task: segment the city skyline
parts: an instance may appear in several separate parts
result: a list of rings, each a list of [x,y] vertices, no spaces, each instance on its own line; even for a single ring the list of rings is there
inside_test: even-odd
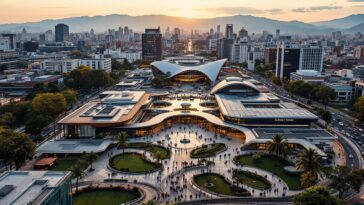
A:
[[[89,1],[83,0],[77,0],[73,1],[67,0],[62,2],[44,1],[38,0],[30,2],[24,2],[20,0],[5,0],[0,2],[0,5],[3,9],[0,15],[0,24],[31,22],[49,19],[56,19],[81,16],[91,16],[117,14],[122,14],[135,16],[155,14],[193,18],[211,18],[223,16],[240,15],[250,15],[288,21],[295,20],[306,22],[313,22],[338,18],[353,14],[363,13],[364,1],[358,0],[346,0],[334,1],[330,0],[308,1],[301,1],[299,6],[296,2],[285,0],[276,0],[273,5],[269,4],[267,0],[245,1],[228,0],[223,2],[215,0],[202,0],[196,1],[190,0],[184,1],[174,0],[166,2],[158,2],[151,7],[152,1],[148,0],[122,1],[114,1],[104,2],[93,0]]]

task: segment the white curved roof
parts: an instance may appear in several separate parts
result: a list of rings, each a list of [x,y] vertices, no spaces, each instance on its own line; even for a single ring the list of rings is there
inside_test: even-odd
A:
[[[228,59],[224,59],[216,61],[197,66],[183,66],[171,63],[164,61],[157,61],[152,63],[151,65],[157,68],[162,72],[165,74],[170,73],[171,77],[173,77],[185,71],[198,71],[202,73],[208,77],[210,81],[215,81],[222,67]]]
[[[246,86],[251,88],[255,90],[260,93],[260,91],[255,85],[248,81],[244,80],[243,80],[240,78],[234,77],[230,77],[220,82],[214,86],[211,90],[211,94],[214,94],[226,87],[232,85],[237,85],[235,84]]]

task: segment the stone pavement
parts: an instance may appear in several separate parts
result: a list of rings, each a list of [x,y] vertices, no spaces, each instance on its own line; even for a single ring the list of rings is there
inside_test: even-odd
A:
[[[254,172],[262,176],[266,176],[269,181],[274,185],[271,190],[262,191],[243,185],[242,186],[251,192],[254,197],[282,197],[283,192],[287,196],[298,193],[297,191],[285,190],[286,184],[276,176],[271,173],[258,169],[246,166],[238,167],[231,161],[235,156],[241,154],[240,148],[243,143],[242,139],[223,137],[218,134],[213,133],[197,125],[187,125],[177,124],[172,127],[152,136],[130,139],[130,142],[149,142],[157,143],[159,140],[163,146],[171,148],[171,158],[163,161],[164,169],[153,173],[143,174],[125,174],[119,173],[113,174],[107,167],[109,160],[109,156],[123,152],[123,150],[114,148],[101,155],[97,162],[95,162],[93,166],[95,170],[85,176],[82,180],[102,181],[107,178],[122,179],[128,179],[129,183],[135,181],[145,183],[154,186],[166,195],[161,201],[163,203],[172,203],[197,199],[201,199],[215,197],[204,193],[192,187],[190,183],[193,175],[200,174],[203,169],[206,173],[206,168],[199,168],[188,170],[183,169],[183,162],[192,163],[197,164],[198,159],[191,159],[190,154],[191,150],[204,144],[219,143],[223,143],[229,148],[215,157],[210,157],[209,160],[214,161],[215,165],[210,167],[210,172],[218,173],[224,176],[231,181],[231,170],[237,168]],[[184,144],[179,141],[184,138],[190,139],[192,143]],[[129,151],[143,153],[143,151],[132,149],[125,149],[125,153]],[[146,152],[147,159],[155,161],[150,153]],[[273,192],[273,188],[278,189],[278,192]]]

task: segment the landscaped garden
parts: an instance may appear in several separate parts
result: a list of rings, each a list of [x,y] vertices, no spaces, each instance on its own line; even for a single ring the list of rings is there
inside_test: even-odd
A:
[[[296,190],[301,188],[300,179],[300,175],[296,174],[290,174],[285,172],[284,170],[284,166],[290,166],[291,164],[275,157],[271,156],[262,156],[258,159],[253,159],[253,155],[241,155],[234,158],[235,163],[242,165],[245,165],[262,169],[275,174],[285,182],[291,190]]]
[[[204,145],[201,147],[195,149],[191,151],[191,157],[194,158],[202,158],[215,156],[218,153],[226,149],[226,145],[222,143],[213,143],[215,144]]]
[[[123,153],[112,157],[109,161],[110,166],[114,169],[125,172],[138,173],[151,172],[156,170],[160,168],[162,164],[152,162],[146,159],[145,158],[142,154],[134,153]]]
[[[139,142],[141,143],[129,143],[124,146],[124,148],[130,148],[144,150],[150,152],[154,155],[157,153],[160,153],[162,158],[162,159],[166,159],[170,158],[170,150],[162,146],[153,144],[145,143]]]
[[[239,170],[234,170],[233,173],[233,178],[239,182],[254,188],[261,189],[270,189],[271,187],[271,183],[264,177],[255,173],[247,171]]]
[[[73,166],[78,163],[79,159],[68,158],[65,158],[61,159],[57,159],[55,165],[48,170],[52,171],[67,171]]]
[[[128,190],[118,189],[114,188],[116,189],[107,189],[87,190],[83,191],[74,195],[73,196],[73,204],[76,205],[118,205],[126,203],[139,198],[140,197],[140,193],[136,190]]]
[[[230,196],[249,196],[250,194],[247,190],[232,185],[221,175],[213,173],[205,173],[203,174],[195,175],[193,178],[195,184],[202,189],[206,189],[217,194],[225,195]]]

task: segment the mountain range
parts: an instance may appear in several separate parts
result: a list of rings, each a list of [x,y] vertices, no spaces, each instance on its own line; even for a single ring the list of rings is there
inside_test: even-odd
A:
[[[251,33],[260,33],[264,30],[274,33],[276,29],[280,29],[282,34],[305,34],[309,35],[326,34],[339,30],[346,33],[364,32],[364,14],[351,15],[343,18],[326,21],[307,23],[299,21],[283,21],[248,15],[242,15],[228,16],[205,19],[195,19],[162,15],[152,15],[134,16],[115,14],[104,16],[94,16],[92,17],[86,16],[58,19],[54,20],[50,19],[36,22],[5,24],[0,24],[0,32],[18,32],[25,28],[29,31],[34,32],[42,32],[51,29],[53,30],[55,25],[59,23],[64,23],[70,26],[70,32],[77,32],[88,31],[92,28],[97,32],[102,32],[110,28],[117,28],[120,26],[128,26],[135,31],[142,31],[146,28],[154,28],[160,26],[162,31],[168,27],[179,27],[186,30],[197,29],[201,31],[206,31],[212,28],[216,28],[217,25],[221,25],[222,30],[228,23],[234,24],[235,32],[242,27],[246,28]]]

